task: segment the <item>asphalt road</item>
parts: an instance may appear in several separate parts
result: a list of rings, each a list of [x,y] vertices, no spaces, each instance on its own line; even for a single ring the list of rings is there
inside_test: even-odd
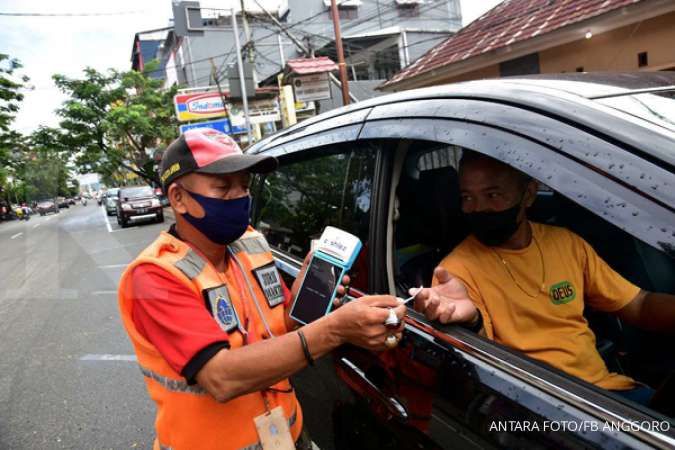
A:
[[[35,215],[28,221],[0,222],[0,371],[0,449],[101,449],[152,448],[154,407],[149,399],[129,341],[124,331],[118,312],[116,291],[119,278],[126,265],[173,220],[169,210],[165,224],[147,224],[122,229],[94,203],[72,206],[59,214],[42,217]]]

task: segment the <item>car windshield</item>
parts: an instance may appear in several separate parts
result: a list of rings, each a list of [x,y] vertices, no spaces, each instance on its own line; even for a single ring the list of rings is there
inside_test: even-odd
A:
[[[148,197],[153,196],[153,191],[151,187],[147,186],[141,186],[143,187],[126,188],[121,191],[120,197],[124,199],[125,198],[135,198]]]
[[[601,98],[595,100],[602,104],[639,118],[650,122],[667,129],[675,132],[675,89],[673,90],[656,94],[648,93]]]

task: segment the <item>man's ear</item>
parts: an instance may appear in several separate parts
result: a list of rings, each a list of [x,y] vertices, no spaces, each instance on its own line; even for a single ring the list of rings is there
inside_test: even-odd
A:
[[[536,199],[539,186],[539,182],[536,179],[532,178],[527,182],[525,198],[525,207],[528,208],[532,206]]]
[[[183,191],[176,183],[172,183],[169,187],[167,194],[167,198],[168,198],[171,205],[175,212],[182,214],[187,212],[186,206],[184,202],[185,196]]]

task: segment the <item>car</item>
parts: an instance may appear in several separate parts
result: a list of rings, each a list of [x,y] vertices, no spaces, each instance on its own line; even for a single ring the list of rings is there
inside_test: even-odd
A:
[[[38,213],[42,216],[49,214],[51,212],[57,214],[59,213],[59,208],[55,201],[51,200],[43,200],[37,203],[37,209]]]
[[[117,195],[120,188],[111,188],[104,194],[103,199],[103,203],[104,203],[107,215],[110,216],[116,215],[117,211],[117,199],[118,201]]]
[[[59,208],[69,208],[70,206],[70,204],[67,198],[59,196],[59,197],[56,198],[56,201]]]
[[[72,197],[68,197],[70,198],[67,198],[67,201],[69,205],[76,205],[76,199]]]
[[[434,266],[469,234],[460,210],[457,168],[462,152],[468,149],[494,157],[538,180],[541,186],[529,216],[536,221],[567,227],[583,237],[620,274],[647,290],[675,294],[675,72],[642,73],[559,74],[474,81],[386,95],[321,114],[266,138],[250,147],[246,153],[277,156],[279,170],[253,178],[252,225],[265,234],[281,275],[290,284],[298,274],[311,242],[329,224],[359,236],[365,246],[351,271],[351,296],[383,292],[407,298],[409,287],[429,286]],[[396,349],[377,354],[346,345],[293,378],[296,393],[303,407],[306,427],[320,448],[671,448],[675,442],[675,349],[670,338],[634,328],[612,316],[589,310],[586,316],[597,339],[598,350],[611,370],[627,374],[658,389],[650,408],[641,406],[460,327],[429,321],[409,306],[403,338]]]
[[[131,223],[142,221],[164,222],[163,208],[153,189],[149,186],[121,187],[118,192],[117,203],[118,207],[116,212],[118,224],[124,227]]]

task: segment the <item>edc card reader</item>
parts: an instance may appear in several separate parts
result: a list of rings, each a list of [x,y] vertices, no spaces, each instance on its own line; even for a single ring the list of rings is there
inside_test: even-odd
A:
[[[316,245],[307,269],[302,280],[301,286],[295,299],[290,312],[289,316],[301,324],[307,324],[329,313],[339,285],[343,277],[349,270],[359,254],[362,244],[358,237],[337,228],[330,226],[326,227]]]

